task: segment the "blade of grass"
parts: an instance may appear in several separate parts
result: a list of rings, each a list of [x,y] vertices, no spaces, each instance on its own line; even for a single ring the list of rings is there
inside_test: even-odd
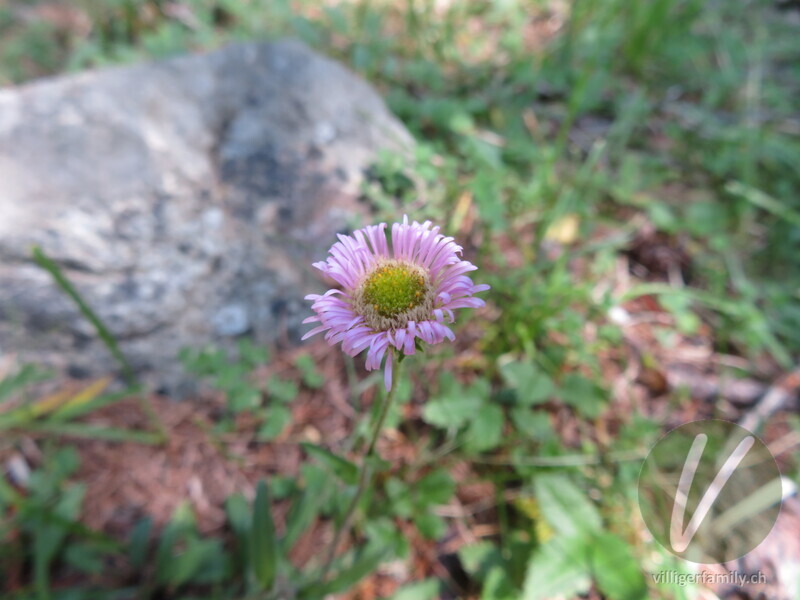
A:
[[[251,551],[250,556],[253,572],[262,590],[269,591],[273,585],[276,577],[278,557],[278,548],[274,522],[272,516],[269,493],[266,483],[263,479],[259,482],[253,508],[253,524],[251,534]]]
[[[115,338],[99,317],[86,302],[64,274],[58,265],[50,258],[44,252],[40,247],[35,246],[32,251],[34,261],[51,275],[56,283],[75,303],[83,315],[93,326],[101,339],[122,368],[123,376],[130,387],[138,387],[138,383],[134,372],[130,364],[120,349]],[[161,441],[166,442],[168,435],[149,399],[143,395],[139,395],[140,405],[154,427],[158,430]]]
[[[741,317],[744,306],[750,307],[750,305],[743,305],[740,301],[724,299],[705,291],[692,288],[675,288],[667,284],[657,283],[644,283],[633,286],[622,295],[621,301],[625,302],[646,295],[684,295],[692,300],[699,302],[720,313],[724,313],[732,317]],[[793,362],[789,352],[778,339],[770,328],[765,327],[760,333],[765,347],[784,368],[791,368]],[[758,306],[752,305],[752,313],[761,314]]]
[[[0,382],[0,402],[4,401],[11,397],[16,392],[21,390],[30,384],[46,380],[52,375],[38,366],[30,364],[25,364],[14,374],[5,376]]]
[[[26,431],[33,433],[41,433],[91,439],[100,439],[117,442],[133,442],[145,444],[162,444],[163,438],[158,433],[143,431],[135,431],[118,428],[93,426],[83,423],[33,422],[25,425]]]
[[[131,390],[125,390],[120,392],[105,394],[97,397],[84,403],[75,404],[69,403],[60,408],[51,415],[51,421],[67,421],[90,413],[101,408],[118,402],[131,394]]]
[[[97,315],[85,301],[72,284],[66,277],[58,265],[52,259],[48,257],[40,247],[35,246],[32,251],[34,261],[51,275],[56,283],[75,303],[83,315],[93,325],[99,336],[121,367],[126,381],[132,386],[136,384],[136,377],[130,364],[120,349],[115,338]]]
[[[740,182],[732,181],[725,186],[725,190],[731,194],[737,196],[746,200],[755,206],[764,210],[778,217],[795,226],[800,227],[800,214],[792,209],[786,204],[758,189],[746,185]]]

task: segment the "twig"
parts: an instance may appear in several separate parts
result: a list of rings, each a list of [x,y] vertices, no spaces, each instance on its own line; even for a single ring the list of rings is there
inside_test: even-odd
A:
[[[756,432],[771,415],[781,409],[782,407],[800,387],[800,368],[796,368],[778,379],[750,411],[740,420],[739,425],[748,431]]]

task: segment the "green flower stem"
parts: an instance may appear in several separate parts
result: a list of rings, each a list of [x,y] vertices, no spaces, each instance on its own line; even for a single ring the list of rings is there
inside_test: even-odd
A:
[[[396,395],[401,372],[402,354],[395,362],[391,387],[381,407],[379,416],[374,426],[370,440],[360,471],[356,492],[346,512],[345,516],[335,534],[322,570],[320,579],[324,581],[330,569],[341,541],[342,535],[350,528],[358,505],[371,479],[371,475],[369,463],[374,454],[377,441],[384,424],[390,408]]]

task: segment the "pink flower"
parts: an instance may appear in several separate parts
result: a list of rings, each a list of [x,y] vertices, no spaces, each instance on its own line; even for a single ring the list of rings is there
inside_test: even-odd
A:
[[[438,344],[446,338],[452,341],[456,338],[446,323],[454,322],[454,310],[465,307],[478,308],[486,303],[472,294],[490,289],[488,285],[477,285],[465,274],[478,268],[459,257],[462,249],[451,237],[445,237],[429,221],[409,223],[406,215],[401,223],[393,223],[391,230],[391,248],[387,239],[385,223],[356,230],[351,236],[339,235],[339,241],[332,246],[327,259],[312,265],[336,281],[343,289],[332,289],[321,295],[313,294],[306,296],[316,314],[306,319],[303,323],[320,322],[318,326],[304,335],[303,340],[323,331],[330,346],[340,342],[344,351],[352,357],[368,348],[366,368],[372,370],[380,368],[386,354],[384,382],[387,390],[391,388],[393,348],[409,356],[416,352],[418,340],[431,344]]]

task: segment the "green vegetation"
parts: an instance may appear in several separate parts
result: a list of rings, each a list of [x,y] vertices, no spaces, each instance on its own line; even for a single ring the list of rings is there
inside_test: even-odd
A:
[[[13,598],[316,598],[350,589],[384,562],[407,557],[414,550],[395,524],[409,522],[423,539],[440,540],[451,518],[435,509],[451,501],[458,486],[450,470],[466,460],[477,482],[492,484],[486,508],[497,531],[457,550],[463,582],[429,579],[408,583],[394,597],[417,600],[450,594],[488,599],[573,597],[595,589],[607,599],[692,598],[692,588],[657,584],[647,574],[658,568],[687,569],[666,552],[645,544],[635,499],[640,462],[668,423],[629,406],[620,409],[612,380],[637,359],[648,370],[659,371],[656,355],[686,339],[702,339],[718,354],[738,359],[713,369],[732,378],[781,373],[794,367],[800,354],[800,128],[796,100],[800,92],[800,53],[795,28],[772,2],[681,0],[438,2],[431,0],[326,3],[261,0],[116,0],[112,2],[74,2],[87,27],[31,18],[32,3],[17,2],[0,9],[0,83],[20,82],[35,76],[217,47],[232,41],[294,36],[349,65],[376,86],[419,141],[412,161],[387,153],[372,170],[363,190],[382,220],[403,214],[434,219],[463,243],[468,258],[480,267],[478,282],[492,284],[488,307],[462,328],[476,342],[463,358],[452,348],[436,352],[432,360],[451,371],[399,392],[402,409],[423,398],[416,422],[403,423],[396,406],[388,421],[417,442],[417,457],[398,468],[377,460],[375,483],[356,522],[356,533],[370,541],[343,554],[328,582],[318,582],[319,562],[293,566],[287,557],[294,543],[320,517],[340,519],[355,489],[356,469],[344,450],[309,444],[298,480],[278,477],[259,487],[253,506],[237,494],[227,502],[228,532],[216,538],[199,535],[188,504],[157,534],[144,520],[125,541],[110,539],[78,523],[83,488],[70,479],[77,458],[64,443],[49,443],[47,465],[33,474],[25,495],[0,482],[0,539],[14,539],[0,551],[0,582],[10,573],[25,574]],[[264,351],[244,343],[234,358],[213,350],[188,350],[184,357],[188,368],[225,394],[227,404],[216,433],[232,432],[236,414],[254,414],[261,441],[274,440],[291,421],[290,403],[302,389],[313,393],[324,383],[310,356],[297,360],[297,381],[275,377],[262,386],[250,374],[270,359]],[[629,356],[621,327],[609,315],[631,301],[644,301],[662,316],[650,345]],[[37,376],[29,369],[0,382],[0,399],[24,389]],[[99,574],[120,561],[128,574],[124,589],[108,589]],[[283,530],[275,532],[269,498],[292,505]],[[672,412],[687,405],[687,395],[675,390],[652,399]],[[88,413],[66,400],[49,419]],[[50,586],[56,571],[82,583]],[[703,415],[732,418],[721,402]],[[356,434],[356,448],[366,437],[368,414]],[[0,433],[16,413],[0,412]],[[568,415],[572,428],[553,426]],[[796,462],[787,476],[799,477]]]

